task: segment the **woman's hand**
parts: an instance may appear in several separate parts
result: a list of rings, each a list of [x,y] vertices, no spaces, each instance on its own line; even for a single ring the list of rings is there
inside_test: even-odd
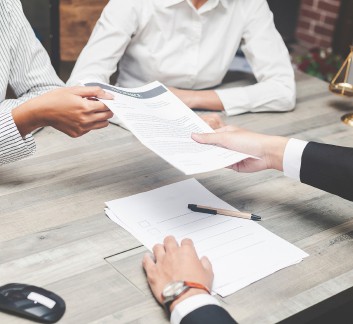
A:
[[[104,99],[111,99],[114,97],[98,87],[73,87],[71,88],[60,88],[30,100],[16,108],[12,112],[13,117],[20,133],[23,137],[39,127],[47,126],[51,126],[64,133],[72,137],[78,137],[94,129],[98,129],[108,126],[108,119],[114,115],[104,104],[99,101],[92,99],[94,97]]]

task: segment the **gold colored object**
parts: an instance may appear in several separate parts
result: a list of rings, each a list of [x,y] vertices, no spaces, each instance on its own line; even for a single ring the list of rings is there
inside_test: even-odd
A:
[[[350,46],[350,52],[340,69],[331,82],[329,86],[329,90],[334,93],[340,95],[348,97],[353,97],[353,46]],[[353,113],[349,113],[341,117],[341,121],[346,124],[353,127]]]
[[[346,124],[353,127],[353,113],[349,113],[347,114],[346,114],[341,117],[341,121]]]

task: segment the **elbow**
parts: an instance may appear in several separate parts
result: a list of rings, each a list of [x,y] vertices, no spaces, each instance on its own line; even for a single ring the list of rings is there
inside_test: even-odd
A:
[[[285,111],[293,111],[295,109],[296,103],[296,91],[295,86],[293,89],[289,91],[289,93],[286,98],[286,104],[287,110]]]
[[[278,97],[273,103],[273,110],[280,112],[287,112],[292,111],[295,109],[296,103],[296,92],[295,85],[287,87],[283,87],[283,86],[278,89],[279,96]]]
[[[281,112],[286,112],[293,111],[295,107],[296,103],[295,96],[280,96],[276,98],[275,98],[271,101],[266,104],[267,105],[262,106],[262,109],[257,111]]]
[[[293,111],[295,109],[296,103],[296,98],[295,93],[294,95],[288,96],[282,99],[282,107],[281,111],[286,112]]]

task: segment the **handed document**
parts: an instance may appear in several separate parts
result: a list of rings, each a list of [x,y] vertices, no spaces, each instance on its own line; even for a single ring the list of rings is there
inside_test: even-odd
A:
[[[250,156],[211,145],[204,145],[197,143],[191,139],[191,133],[213,133],[214,131],[200,118],[170,91],[158,82],[154,82],[145,86],[134,89],[129,89],[119,88],[104,84],[98,83],[87,83],[86,86],[99,86],[114,95],[114,100],[101,100],[107,107],[115,113],[130,130],[144,145],[164,159],[172,165],[186,174],[193,174],[211,171],[228,166],[250,157]]]
[[[213,215],[195,212],[188,210],[188,204],[208,205],[218,208],[236,210],[210,192],[194,179],[190,179],[157,189],[106,203],[107,207],[106,212],[109,218],[127,230],[145,245],[151,252],[154,245],[162,242],[167,235],[174,235],[179,242],[184,238],[191,238],[194,242],[199,257],[207,256],[212,263],[215,276],[213,291],[224,297],[250,284],[283,268],[300,262],[307,254],[298,248],[267,230],[254,221],[218,215]]]

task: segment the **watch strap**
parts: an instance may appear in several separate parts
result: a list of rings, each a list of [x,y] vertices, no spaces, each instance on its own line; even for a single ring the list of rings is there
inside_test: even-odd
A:
[[[205,291],[209,294],[211,294],[211,292],[208,287],[202,284],[188,281],[184,281],[184,285],[188,286],[189,288],[193,288],[200,289]]]
[[[166,312],[169,319],[171,318],[171,311],[170,309],[171,305],[175,300],[176,299],[172,300],[171,300],[164,302],[164,308]]]
[[[163,300],[164,307],[170,319],[171,313],[170,307],[172,303],[183,295],[189,290],[192,288],[199,289],[206,291],[209,294],[211,294],[210,290],[206,286],[202,284],[189,281],[184,281],[184,289],[177,295],[173,297],[167,298]]]

